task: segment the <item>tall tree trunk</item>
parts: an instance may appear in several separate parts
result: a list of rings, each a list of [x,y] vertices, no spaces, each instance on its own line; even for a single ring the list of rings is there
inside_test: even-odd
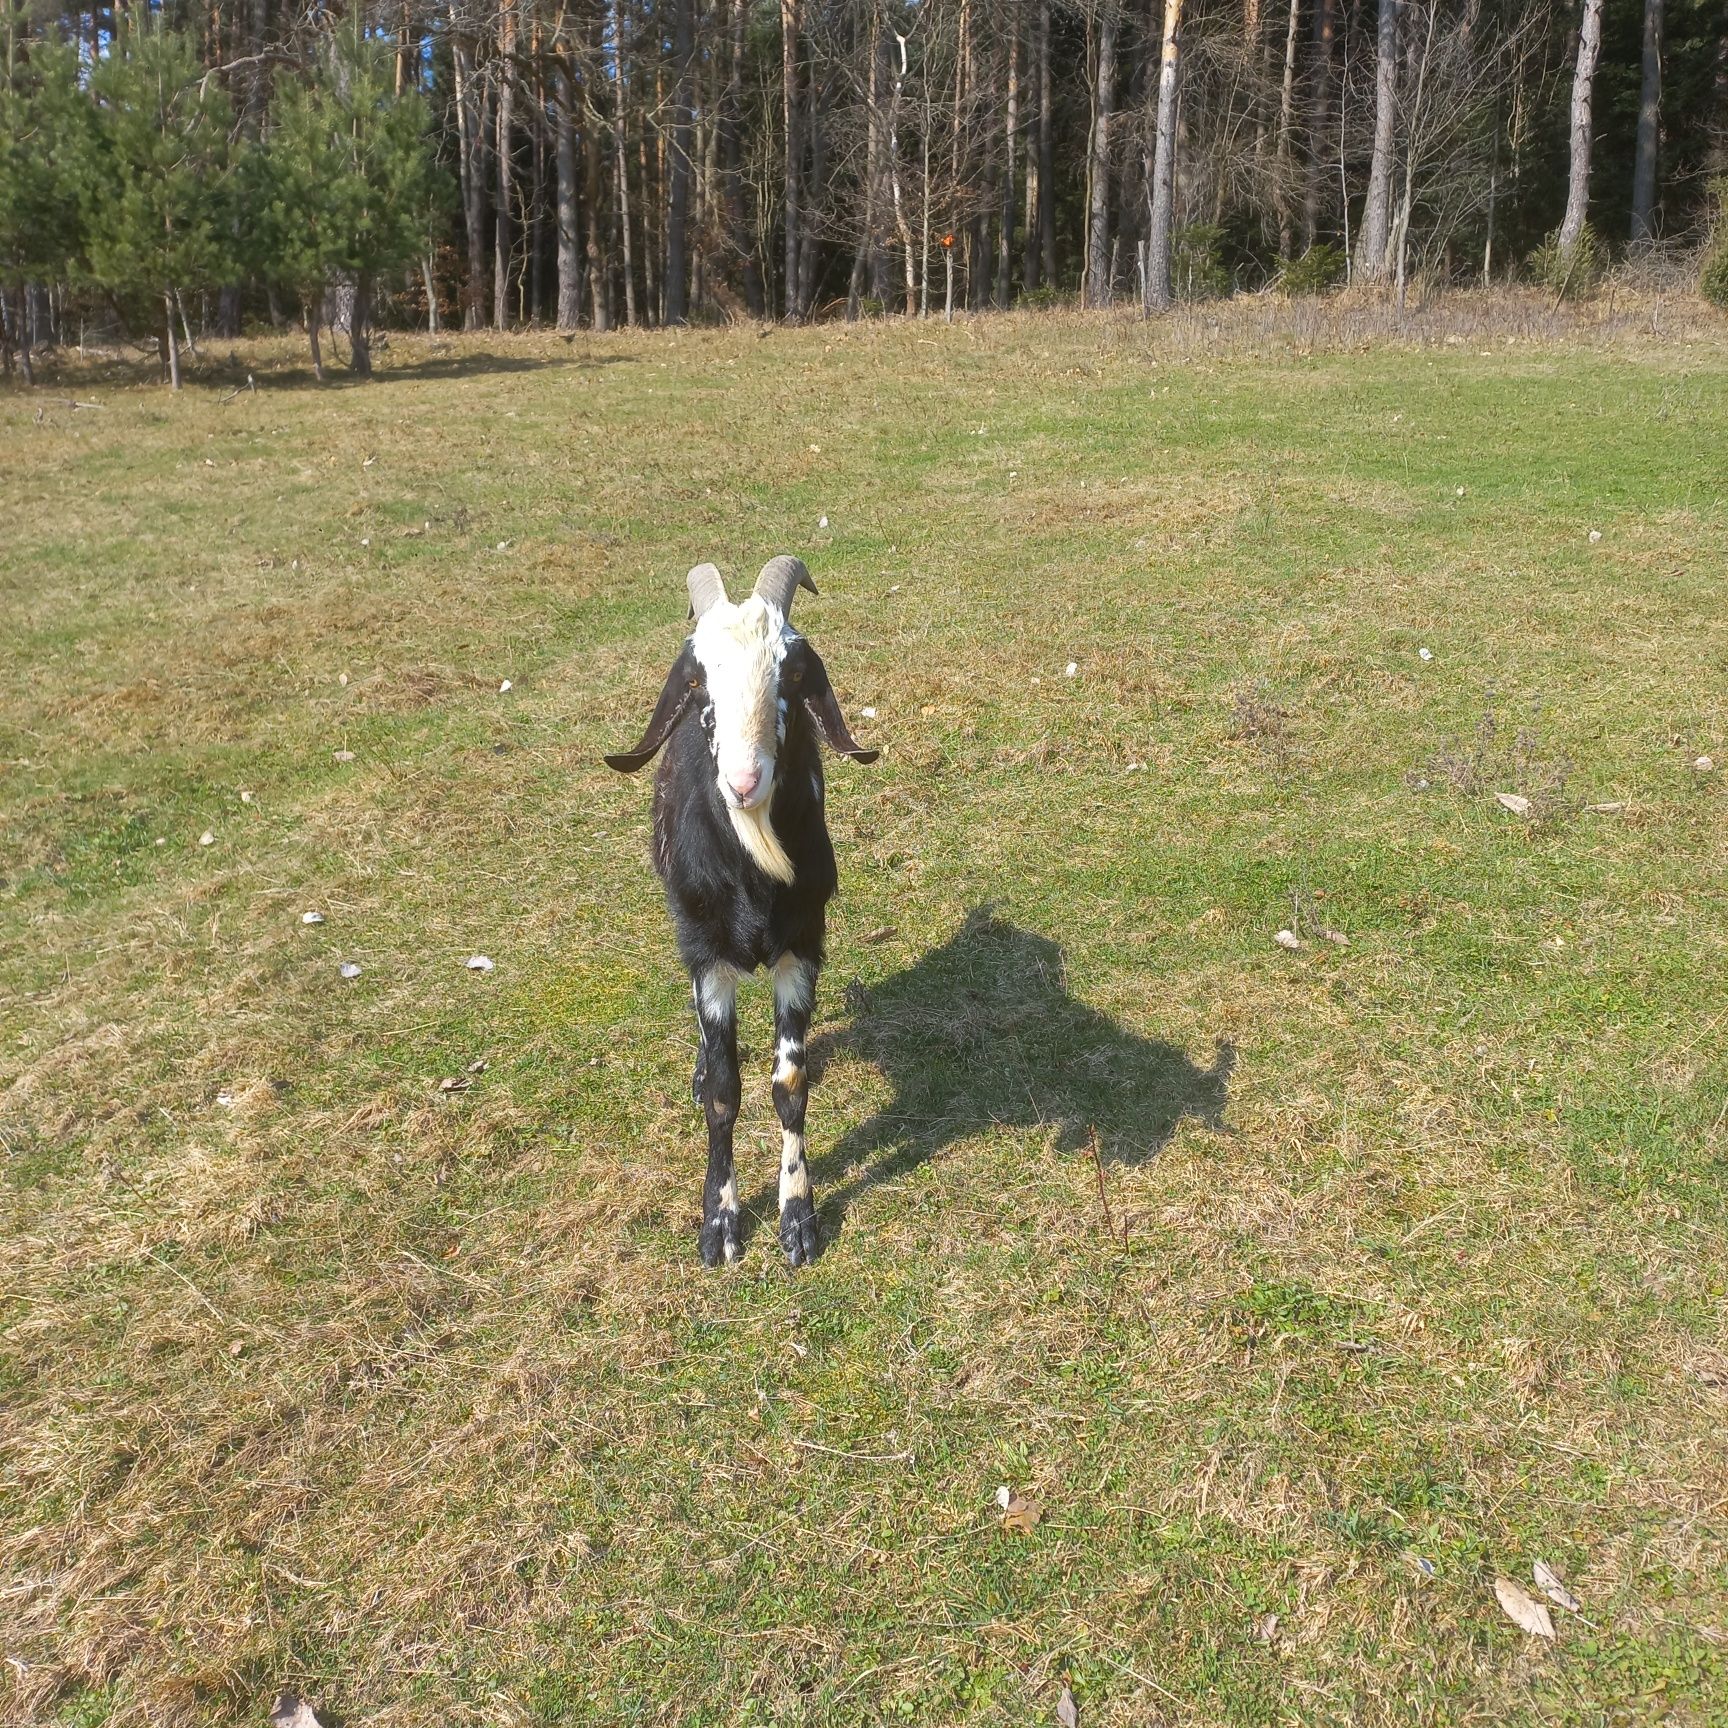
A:
[[[556,327],[564,331],[576,329],[580,324],[582,289],[582,259],[579,243],[575,112],[573,86],[568,65],[561,50],[555,47],[554,79],[557,259],[557,290]],[[603,318],[595,321],[603,328]]]
[[[497,98],[495,160],[496,167],[493,326],[500,331],[508,328],[511,321],[509,303],[510,270],[513,250],[512,171],[511,151],[514,115],[516,28],[517,24],[514,0],[500,0],[499,23],[500,80]]]
[[[918,280],[915,263],[913,238],[905,209],[899,152],[898,123],[907,69],[907,38],[895,32],[898,59],[892,78],[887,120],[887,148],[892,201],[897,232],[901,243],[906,317],[913,317],[917,306]],[[928,149],[928,132],[924,139],[926,154]],[[928,221],[928,201],[926,196],[926,226]]]
[[[1164,0],[1155,128],[1154,156],[1149,177],[1151,187],[1145,279],[1145,307],[1148,312],[1168,308],[1172,301],[1172,250],[1181,18],[1183,0]]]
[[[1386,272],[1391,213],[1390,202],[1396,111],[1397,50],[1399,0],[1378,0],[1375,130],[1369,182],[1357,244],[1354,272],[1359,280],[1374,283],[1382,281]]]
[[[867,269],[871,266],[876,248],[877,205],[881,172],[881,128],[880,99],[882,18],[880,0],[874,0],[871,13],[866,102],[866,138],[863,224],[855,251],[849,283],[846,316],[848,322],[856,322],[860,314],[861,297]]]
[[[806,129],[808,145],[808,176],[801,204],[798,315],[801,319],[808,317],[813,307],[820,251],[815,222],[817,203],[826,181],[827,130],[825,122],[832,91],[819,85],[816,57],[811,56],[806,114]]]
[[[742,89],[748,0],[730,0],[729,54],[722,134],[722,179],[728,246],[741,255],[744,297],[747,310],[754,319],[764,317],[765,309],[758,245],[747,235],[742,190]]]
[[[350,345],[350,369],[357,377],[368,378],[372,376],[369,329],[372,295],[372,281],[369,273],[362,271],[355,276],[348,334]]]
[[[476,331],[484,324],[484,220],[485,188],[483,151],[484,125],[483,105],[469,49],[460,35],[456,7],[453,0],[450,11],[453,40],[452,55],[460,173],[466,248],[466,275],[464,285],[464,330]]]
[[[1109,246],[1110,136],[1114,96],[1117,27],[1116,0],[1104,0],[1100,15],[1094,91],[1087,249],[1087,305],[1096,307],[1108,304],[1111,296]]]
[[[170,388],[178,392],[182,387],[179,340],[175,327],[176,296],[172,288],[165,290],[163,301],[163,319],[164,339]]]
[[[693,47],[692,0],[673,0],[673,67],[672,122],[670,141],[665,323],[683,325],[688,317],[689,225],[693,169]]]
[[[323,297],[321,291],[306,296],[303,302],[306,328],[315,378],[320,384],[326,380],[319,338],[319,330]]]
[[[799,0],[781,0],[784,149],[783,219],[784,223],[784,316],[789,323],[798,318],[800,209],[799,191],[802,151],[798,59]]]
[[[1593,84],[1601,47],[1603,0],[1585,0],[1571,100],[1568,191],[1567,204],[1557,239],[1563,257],[1576,245],[1584,229],[1588,208],[1591,161]]]
[[[1038,205],[1038,228],[1043,280],[1053,285],[1056,281],[1057,271],[1053,137],[1053,100],[1050,38],[1051,30],[1051,0],[1040,0],[1039,39]]]
[[[1310,123],[1303,219],[1303,243],[1305,251],[1312,248],[1317,238],[1329,152],[1329,132],[1333,53],[1336,19],[1336,0],[1317,0],[1313,36],[1312,92],[1309,103]]]
[[[1007,74],[1003,147],[1003,167],[995,292],[996,306],[1004,309],[1009,305],[1011,282],[1011,255],[1016,203],[1016,172],[1018,139],[1021,48],[1021,0],[1012,0],[1008,21]]]
[[[1294,180],[1292,142],[1296,81],[1297,53],[1301,0],[1289,0],[1288,19],[1276,145],[1276,173],[1274,195],[1278,229],[1279,256],[1286,261],[1292,256],[1294,238]]]
[[[626,144],[627,130],[626,115],[627,81],[625,64],[623,0],[612,0],[613,20],[615,95],[613,110],[613,133],[615,180],[615,204],[619,228],[627,326],[634,328],[639,322],[635,286]]]
[[[594,96],[594,81],[600,77],[602,18],[597,10],[592,19],[588,54],[583,64],[581,85],[583,109],[582,150],[584,197],[586,206],[585,257],[592,328],[603,333],[612,323],[609,272],[604,244],[602,182],[603,174],[601,118]]]
[[[1643,31],[1641,91],[1637,131],[1630,234],[1633,241],[1653,239],[1654,231],[1665,0],[1645,0]]]

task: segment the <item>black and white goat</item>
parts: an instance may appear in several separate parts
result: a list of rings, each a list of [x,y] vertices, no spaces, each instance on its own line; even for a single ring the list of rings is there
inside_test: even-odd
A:
[[[706,1113],[709,1152],[700,1243],[705,1263],[731,1262],[738,1254],[738,1199],[733,1167],[733,1134],[741,1097],[736,1031],[736,992],[740,978],[762,965],[771,971],[775,1009],[774,1101],[783,1132],[779,1192],[781,1245],[793,1267],[813,1260],[819,1242],[805,1138],[807,1090],[806,1040],[824,948],[825,907],[837,888],[836,863],[824,815],[824,780],[817,740],[859,763],[877,759],[852,738],[820,656],[787,621],[796,589],[815,590],[805,565],[784,555],[765,565],[748,600],[733,605],[713,564],[688,572],[693,628],[669,674],[642,739],[633,750],[604,758],[619,772],[636,773],[666,745],[655,779],[652,808],[654,866],[664,885],[682,959],[690,973],[700,1041],[692,1091]]]

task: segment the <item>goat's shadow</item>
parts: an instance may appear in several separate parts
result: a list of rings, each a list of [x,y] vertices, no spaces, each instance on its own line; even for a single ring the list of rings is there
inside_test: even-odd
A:
[[[1064,953],[1055,941],[1014,926],[986,906],[974,910],[948,941],[877,984],[850,986],[844,999],[850,1024],[813,1039],[809,1054],[813,1083],[838,1054],[853,1055],[877,1067],[894,1090],[889,1103],[824,1149],[820,1093],[813,1098],[811,1168],[825,1236],[837,1234],[852,1203],[876,1185],[899,1178],[959,1141],[998,1127],[1054,1129],[1058,1150],[1080,1151],[1097,1135],[1100,1155],[1113,1163],[1140,1164],[1158,1156],[1187,1117],[1221,1132],[1236,1049],[1220,1039],[1208,1067],[1200,1067],[1174,1044],[1134,1034],[1068,993]]]

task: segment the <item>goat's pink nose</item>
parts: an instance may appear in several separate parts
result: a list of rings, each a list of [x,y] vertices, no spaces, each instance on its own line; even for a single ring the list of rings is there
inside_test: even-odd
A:
[[[729,777],[731,788],[740,799],[747,799],[752,795],[760,784],[761,776],[759,768],[752,767]]]

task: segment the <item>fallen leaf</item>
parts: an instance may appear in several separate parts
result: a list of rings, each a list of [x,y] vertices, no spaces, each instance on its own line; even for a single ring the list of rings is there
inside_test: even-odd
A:
[[[1030,1535],[1042,1517],[1042,1509],[1040,1504],[1014,1492],[1004,1508],[1002,1522],[1005,1531],[1026,1535]]]
[[[819,517],[818,529],[827,529],[829,526],[829,519],[825,514]]]
[[[1432,650],[1426,647],[1421,647],[1418,651],[1419,659],[1425,663],[1432,661],[1434,657]]]
[[[212,832],[207,830],[200,836],[199,843],[202,846],[209,846],[214,844],[215,838]]]
[[[1521,1586],[1504,1577],[1497,1577],[1494,1586],[1496,1596],[1505,1615],[1527,1633],[1550,1640],[1556,1637],[1551,1617],[1547,1608],[1532,1598]]]
[[[1527,817],[1531,811],[1530,799],[1518,794],[1502,792],[1495,794],[1496,800],[1503,808],[1518,816]]]
[[[278,1694],[272,1704],[269,1719],[273,1728],[324,1728],[322,1723],[311,1706],[293,1693],[284,1691]]]
[[[355,761],[355,753],[346,749],[333,752],[333,758],[336,762],[345,763]]]
[[[340,977],[351,980],[357,978],[362,974],[362,966],[352,962],[342,962],[339,967]]]
[[[1328,928],[1321,932],[1323,939],[1335,945],[1342,947],[1349,947],[1349,938],[1345,933]]]
[[[861,937],[861,941],[867,945],[875,945],[888,940],[897,934],[897,927],[885,925],[871,930]]]
[[[1626,807],[1624,801],[1615,800],[1592,804],[1586,807],[1588,811],[1595,813],[1609,814],[1622,812]]]
[[[489,1065],[487,1059],[477,1059],[469,1064],[467,1070],[468,1074],[477,1074],[485,1072]]]
[[[1278,930],[1273,939],[1276,944],[1290,951],[1298,951],[1305,947],[1304,942],[1291,929],[1286,928]]]
[[[471,956],[466,960],[465,965],[468,970],[476,972],[491,972],[494,968],[494,961],[484,954],[476,954]]]
[[[1071,679],[1077,676],[1078,668],[1077,662],[1071,661],[1065,665],[1064,676]]]
[[[1256,1623],[1256,1635],[1259,1641],[1269,1644],[1275,1640],[1281,1618],[1275,1613],[1269,1612],[1259,1617]]]
[[[322,913],[315,911],[308,911],[302,914],[301,921],[303,925],[318,925],[325,922],[325,918]]]
[[[471,1084],[470,1079],[465,1076],[459,1077],[442,1077],[438,1083],[438,1091],[442,1094],[450,1094],[465,1091]]]
[[[1575,1614],[1581,1611],[1580,1602],[1569,1590],[1545,1560],[1538,1559],[1533,1566],[1534,1581],[1547,1597],[1556,1604]]]
[[[1701,773],[1712,772],[1715,765],[1712,757],[1706,754],[1696,758],[1692,765],[1695,770]]]
[[[1068,1684],[1064,1682],[1056,1706],[1056,1718],[1062,1728],[1078,1728],[1079,1718],[1078,1707]]]
[[[874,707],[867,706],[860,709],[861,717],[868,719],[876,719],[878,710]]]
[[[1602,534],[1600,530],[1596,529],[1591,529],[1588,536],[1589,543],[1596,544],[1600,542],[1602,538]]]
[[[215,1097],[216,1104],[225,1108],[232,1108],[235,1102],[233,1093],[229,1090],[225,1089],[218,1092]]]
[[[254,800],[254,793],[250,790],[242,790],[239,795],[241,802],[245,805],[251,805]]]
[[[512,681],[508,679],[503,679],[499,687],[499,693],[501,694],[510,692],[513,687]]]

